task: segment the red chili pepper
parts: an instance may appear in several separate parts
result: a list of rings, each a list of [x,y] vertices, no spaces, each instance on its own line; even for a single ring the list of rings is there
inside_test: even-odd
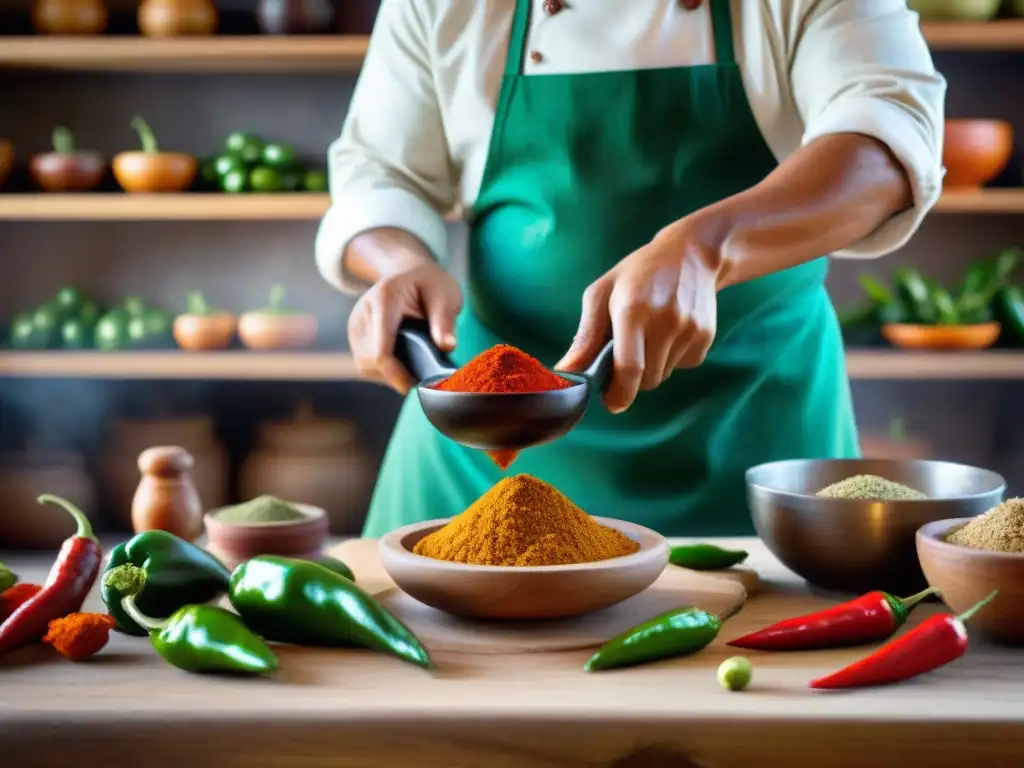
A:
[[[0,624],[4,621],[18,609],[23,604],[34,597],[42,589],[41,585],[23,582],[21,582],[0,593]]]
[[[965,623],[978,611],[992,601],[999,592],[995,590],[986,598],[967,611],[957,616],[946,613],[930,616],[916,627],[865,657],[830,675],[811,681],[810,687],[818,689],[839,689],[883,685],[908,679],[940,667],[962,656],[966,651],[968,639]]]
[[[888,638],[906,621],[910,612],[920,601],[938,592],[933,587],[907,598],[899,598],[885,592],[874,591],[855,599],[821,611],[785,620],[763,629],[728,642],[728,646],[758,650],[805,650],[859,645]]]
[[[37,499],[40,504],[53,503],[62,507],[75,518],[78,527],[75,535],[65,541],[40,592],[23,604],[0,625],[0,654],[4,654],[24,645],[39,641],[46,633],[50,621],[79,611],[98,574],[102,559],[102,552],[88,519],[78,508],[62,498],[50,495],[42,495]]]

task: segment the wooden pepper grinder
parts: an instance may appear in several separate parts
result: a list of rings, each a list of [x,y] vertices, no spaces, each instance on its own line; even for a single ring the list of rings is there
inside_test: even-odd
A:
[[[138,466],[142,476],[133,499],[131,513],[133,529],[137,533],[148,530],[164,530],[189,541],[197,539],[203,530],[203,507],[190,472],[195,463],[191,454],[180,446],[157,446],[146,449],[139,455]]]

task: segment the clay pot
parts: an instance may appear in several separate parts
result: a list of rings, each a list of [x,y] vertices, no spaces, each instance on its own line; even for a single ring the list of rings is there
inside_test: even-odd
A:
[[[312,559],[322,555],[322,546],[328,534],[328,522],[324,510],[310,505],[294,504],[295,507],[307,515],[305,519],[285,522],[252,524],[227,522],[217,519],[215,510],[205,516],[204,524],[208,539],[207,550],[232,570],[243,562],[259,555],[269,554],[300,559]]]
[[[14,146],[10,141],[0,139],[0,186],[1,188],[12,170],[15,155]]]
[[[334,10],[330,0],[259,0],[256,13],[260,28],[265,34],[278,35],[323,34],[331,31],[334,17]]]
[[[30,172],[40,188],[47,192],[85,192],[94,190],[101,181],[105,167],[104,159],[98,152],[82,151],[71,154],[47,153],[34,156],[30,162]]]
[[[63,497],[80,507],[87,516],[94,519],[95,497],[93,485],[86,472],[84,458],[76,452],[25,451],[0,454],[0,488],[4,489],[0,497],[0,549],[56,549],[77,530],[75,523],[67,513],[56,506],[37,504],[38,495],[47,493]]]
[[[999,120],[952,119],[946,121],[943,151],[943,163],[946,169],[943,185],[948,189],[970,189],[977,188],[990,181],[1005,169],[1013,151],[1013,128],[1008,122]]]
[[[168,153],[150,154],[139,151],[119,153],[113,158],[112,167],[116,180],[125,191],[133,193],[179,192],[189,188],[197,172],[197,163],[195,157],[182,153]]]
[[[173,419],[120,420],[112,423],[103,447],[96,458],[95,469],[100,495],[111,522],[124,531],[132,529],[131,510],[132,502],[140,477],[137,462],[139,454],[153,444],[174,445],[182,446],[194,457],[195,462],[191,475],[200,498],[207,509],[227,505],[230,466],[226,452],[216,439],[211,420],[204,417]]]
[[[179,446],[154,446],[143,451],[138,458],[138,467],[141,477],[132,501],[131,514],[133,531],[137,533],[153,530],[166,531],[188,541],[197,539],[203,530],[203,507],[191,475],[195,462],[191,454]]]
[[[215,6],[208,0],[143,0],[138,11],[138,24],[143,34],[150,37],[207,36],[217,31],[218,17]]]
[[[247,312],[240,316],[238,331],[240,339],[245,346],[254,349],[293,349],[310,347],[315,341],[318,329],[317,319],[314,315],[293,313],[272,313],[260,311]]]
[[[228,313],[217,313],[208,315],[186,314],[175,317],[172,329],[174,338],[179,347],[183,349],[197,351],[219,350],[229,347],[236,333],[238,322],[235,315]]]
[[[252,498],[265,494],[292,501],[321,507],[327,512],[331,532],[336,535],[357,534],[361,529],[375,481],[375,466],[360,445],[356,426],[345,419],[322,419],[315,416],[309,407],[301,405],[291,420],[264,423],[259,427],[256,446],[243,463],[239,479],[239,492],[242,498]]]
[[[36,0],[32,8],[32,23],[36,31],[41,34],[66,35],[93,35],[101,33],[106,28],[108,20],[108,11],[101,0]]]

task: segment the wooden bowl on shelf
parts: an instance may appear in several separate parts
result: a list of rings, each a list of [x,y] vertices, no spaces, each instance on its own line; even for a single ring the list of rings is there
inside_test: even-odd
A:
[[[1011,124],[1002,120],[972,119],[951,119],[945,121],[945,135],[943,147],[943,163],[946,169],[943,186],[948,189],[975,189],[990,181],[1005,169],[1011,157],[1013,148],[1013,130]]]
[[[616,604],[645,590],[661,575],[668,563],[669,544],[661,535],[644,527],[618,520],[596,517],[596,522],[615,529],[639,543],[640,549],[633,554],[601,561],[570,565],[530,567],[486,566],[443,561],[415,554],[412,549],[420,539],[445,525],[449,520],[433,520],[402,527],[384,536],[379,545],[383,566],[398,588],[419,602],[451,614],[470,618],[531,620],[566,618],[587,614]]]
[[[281,349],[299,349],[309,347],[315,342],[318,330],[318,322],[316,316],[303,313],[288,313],[274,314],[258,311],[243,313],[239,318],[238,332],[240,340],[247,348],[260,350]]]
[[[2,187],[13,167],[15,153],[13,144],[9,140],[0,139],[0,187]]]
[[[191,184],[197,172],[197,162],[194,157],[181,153],[168,153],[150,154],[140,151],[121,152],[113,158],[112,167],[115,178],[121,187],[128,193],[173,193],[185,191]]]
[[[968,325],[926,325],[904,324],[886,324],[881,327],[882,336],[893,345],[904,349],[944,351],[965,350],[982,350],[990,347],[998,340],[1001,330],[1001,324],[996,322]]]
[[[974,518],[960,518],[935,522],[924,525],[916,534],[916,546],[921,567],[930,586],[940,590],[943,602],[955,613],[962,613],[983,600],[995,590],[999,592],[992,603],[980,610],[969,622],[970,631],[979,633],[998,643],[1017,646],[1024,645],[1024,554],[1006,553],[968,548],[945,542],[946,535],[969,522]]]

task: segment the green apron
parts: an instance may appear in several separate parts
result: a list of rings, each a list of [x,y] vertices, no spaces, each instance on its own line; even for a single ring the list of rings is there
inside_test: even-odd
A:
[[[567,351],[579,324],[583,289],[672,221],[759,183],[776,165],[749,107],[734,54],[729,0],[710,0],[717,63],[699,66],[577,74],[524,76],[521,72],[531,1],[517,0],[507,59],[484,176],[471,224],[466,305],[457,327],[459,366],[494,343],[510,343],[552,366]],[[840,333],[833,308],[824,287],[828,259],[821,259],[721,291],[718,298],[718,336],[704,363],[696,369],[678,371],[656,390],[641,393],[629,411],[611,416],[596,397],[579,425],[563,439],[524,451],[508,472],[530,474],[554,485],[589,513],[633,521],[669,535],[746,535],[754,532],[745,499],[744,470],[762,462],[792,458],[856,457],[859,452]],[[504,475],[485,454],[459,446],[432,429],[413,393],[404,405],[383,464],[363,535],[378,536],[400,525],[459,513]]]

